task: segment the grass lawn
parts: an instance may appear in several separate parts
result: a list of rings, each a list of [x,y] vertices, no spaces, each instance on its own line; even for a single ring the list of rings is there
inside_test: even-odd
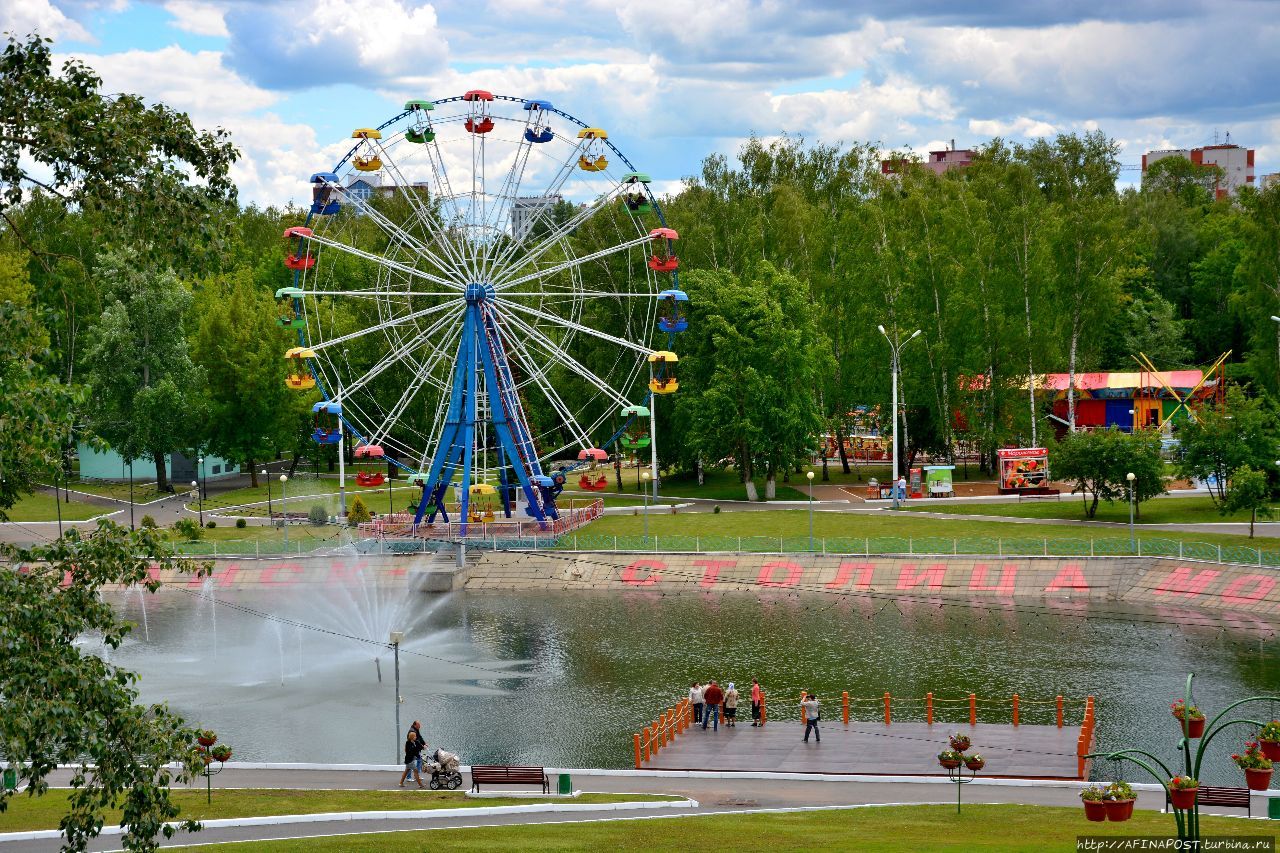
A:
[[[713,500],[739,500],[744,502],[747,498],[745,485],[739,481],[737,472],[732,470],[706,470],[704,474],[704,485],[698,486],[696,475],[689,473],[664,476],[660,485],[660,497],[665,498],[699,498]],[[780,475],[777,481],[776,500],[807,500],[807,492],[783,482]],[[764,496],[765,477],[756,477],[757,495]],[[624,484],[634,485],[634,469],[623,474]],[[808,484],[803,473],[799,475],[792,473],[792,483]]]
[[[1122,540],[1127,547],[1127,533],[1120,529],[961,519],[924,518],[908,512],[848,513],[818,511],[813,513],[814,535],[819,538],[897,537],[922,539],[928,537],[1038,540]],[[805,509],[738,512],[659,514],[650,516],[648,529],[651,536],[750,537],[785,537],[793,540],[808,535],[809,514]],[[1280,549],[1280,542],[1267,539],[1250,540],[1246,535],[1216,534],[1159,530],[1140,538],[1146,541],[1155,539]],[[598,535],[642,537],[645,525],[643,516],[606,516],[578,530],[580,536]]]
[[[502,805],[518,805],[543,802],[606,803],[682,799],[674,796],[629,794],[584,794],[571,800],[559,798],[467,798],[462,791],[435,791],[410,788],[390,790],[290,790],[268,789],[219,789],[215,787],[211,805],[207,805],[205,789],[173,790],[173,799],[181,810],[180,819],[208,819],[331,812],[457,808]],[[9,802],[8,809],[0,815],[0,832],[58,828],[59,819],[67,812],[69,790],[52,788],[44,796],[33,798],[18,793]],[[104,818],[107,825],[118,825],[121,811],[111,809]]]
[[[1039,501],[1019,503],[983,504],[939,504],[927,506],[908,506],[907,510],[976,515],[997,515],[1026,518],[1044,518],[1086,520],[1084,503],[1079,495],[1069,496],[1064,494],[1061,501]],[[1249,512],[1240,512],[1222,515],[1207,495],[1150,500],[1142,504],[1140,516],[1134,522],[1141,524],[1171,524],[1228,522],[1249,522]],[[1094,520],[1127,523],[1129,510],[1126,502],[1117,501],[1113,503],[1100,502]],[[1280,510],[1280,504],[1272,504],[1273,508]]]
[[[958,816],[953,805],[922,805],[743,815],[712,815],[646,820],[622,820],[405,832],[253,843],[254,851],[315,851],[321,853],[375,849],[389,853],[443,849],[452,851],[565,850],[657,851],[730,848],[745,851],[867,851],[871,853],[949,851],[989,851],[993,853],[1037,853],[1044,851],[1075,851],[1077,835],[1119,836],[1172,835],[1174,827],[1172,816],[1141,810],[1124,824],[1087,822],[1080,808],[1003,805],[966,805]],[[1202,835],[1274,836],[1267,823],[1205,816],[1201,820]]]
[[[57,521],[59,508],[62,519],[66,521],[83,520],[110,513],[117,508],[96,506],[73,499],[68,503],[55,504],[55,497],[40,492],[22,496],[7,512],[8,520],[16,522]]]

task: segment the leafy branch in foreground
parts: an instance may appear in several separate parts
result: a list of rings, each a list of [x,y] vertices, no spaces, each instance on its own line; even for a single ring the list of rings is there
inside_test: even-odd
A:
[[[0,751],[27,785],[27,796],[42,796],[48,789],[48,776],[62,764],[73,767],[68,813],[60,821],[65,850],[82,851],[102,829],[105,809],[122,808],[123,847],[147,852],[158,848],[157,836],[172,837],[179,827],[194,832],[200,825],[193,820],[170,826],[180,811],[170,798],[168,784],[192,780],[204,764],[195,749],[195,732],[164,705],[137,705],[136,674],[113,666],[102,658],[82,652],[74,641],[87,634],[101,639],[105,647],[118,648],[133,626],[119,619],[101,593],[112,588],[139,586],[152,593],[159,589],[158,571],[178,569],[203,574],[208,567],[177,559],[158,531],[143,529],[135,533],[104,520],[86,537],[73,530],[51,544],[25,548],[0,544]],[[14,792],[0,791],[0,812],[6,810]]]

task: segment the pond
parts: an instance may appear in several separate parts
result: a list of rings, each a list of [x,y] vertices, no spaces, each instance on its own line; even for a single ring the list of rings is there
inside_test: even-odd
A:
[[[670,593],[455,593],[432,597],[363,580],[345,587],[254,591],[166,588],[155,596],[119,594],[115,603],[138,627],[109,660],[139,673],[143,700],[164,701],[194,723],[217,730],[239,760],[356,763],[398,763],[401,738],[395,730],[394,653],[385,643],[392,629],[406,633],[400,652],[401,729],[420,719],[430,744],[457,751],[466,763],[529,763],[563,767],[631,767],[631,734],[684,694],[692,680],[735,681],[744,694],[756,676],[771,696],[771,717],[796,715],[788,698],[807,688],[827,699],[827,719],[836,719],[842,690],[854,697],[955,698],[977,693],[980,721],[1008,722],[1010,695],[1021,694],[1023,723],[1052,723],[1054,695],[1097,697],[1099,747],[1146,747],[1173,761],[1178,729],[1167,705],[1182,694],[1187,672],[1196,672],[1196,702],[1211,713],[1237,698],[1280,691],[1274,632],[1265,622],[1229,622],[1180,610],[1146,610],[1107,604],[872,599],[818,594]],[[1242,776],[1228,760],[1246,732],[1214,740],[1206,784],[1242,784]],[[894,702],[895,718],[922,719],[923,702]],[[967,705],[939,706],[939,721],[967,721]],[[882,719],[882,705],[854,704],[861,719]],[[1068,705],[1067,725],[1079,725],[1082,704]],[[1263,703],[1255,712],[1265,720],[1280,713]],[[100,644],[86,638],[86,648],[106,655]]]

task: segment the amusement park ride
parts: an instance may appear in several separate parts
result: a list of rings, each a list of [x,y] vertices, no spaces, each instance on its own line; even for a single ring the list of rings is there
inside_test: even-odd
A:
[[[460,96],[407,102],[402,112],[378,126],[354,130],[352,147],[332,170],[312,174],[313,200],[305,224],[284,231],[293,285],[277,290],[281,326],[296,331],[297,345],[287,351],[289,389],[318,391],[313,439],[321,445],[356,440],[355,458],[396,465],[422,490],[408,530],[427,536],[438,516],[448,525],[447,491],[453,486],[458,516],[454,531],[467,536],[467,521],[493,521],[498,508],[508,520],[518,511],[544,530],[561,517],[556,502],[571,472],[580,470],[579,488],[596,492],[608,487],[604,467],[613,452],[650,450],[656,492],[655,399],[677,391],[675,336],[687,328],[687,296],[678,286],[677,232],[668,226],[648,183],[600,128],[589,126],[544,100],[516,98],[474,89]],[[564,192],[589,200],[565,213],[548,202]],[[359,471],[355,485],[373,488],[387,483],[381,472]],[[517,201],[536,204],[532,222],[514,227]],[[540,190],[532,199],[520,193],[527,182]],[[585,251],[575,234],[593,234]]]

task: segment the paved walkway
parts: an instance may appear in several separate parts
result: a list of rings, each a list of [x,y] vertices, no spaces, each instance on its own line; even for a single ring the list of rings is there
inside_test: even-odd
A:
[[[574,776],[574,788],[590,792],[659,793],[683,796],[699,801],[698,809],[654,809],[636,813],[636,818],[731,812],[756,809],[840,806],[873,803],[954,803],[955,787],[945,783],[867,782],[694,778],[674,778],[643,774],[604,776],[582,774]],[[479,825],[498,825],[601,820],[601,813],[550,813],[514,815],[357,821],[211,829],[163,843],[165,847],[184,844],[276,839],[420,829],[440,829]],[[227,769],[215,779],[215,787],[367,789],[395,789],[400,772],[308,770],[296,771]],[[965,788],[964,799],[969,802],[1079,806],[1076,786],[1046,784],[1030,787],[1009,787],[983,784],[982,780]],[[59,850],[57,841],[0,842],[0,853],[42,853]],[[1140,791],[1137,807],[1159,809],[1163,802],[1162,796]],[[118,850],[119,838],[105,838],[89,846],[92,851]],[[63,771],[55,779],[65,785],[70,773]]]

